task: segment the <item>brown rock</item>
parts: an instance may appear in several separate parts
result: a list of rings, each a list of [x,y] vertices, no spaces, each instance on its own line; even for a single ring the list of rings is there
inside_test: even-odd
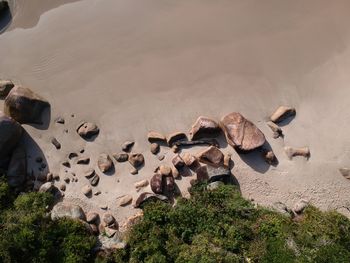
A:
[[[9,80],[0,80],[0,99],[2,99],[6,98],[6,97],[12,89],[14,86],[13,82]],[[1,13],[1,9],[0,7],[0,11]]]
[[[97,226],[94,224],[89,224],[90,228],[91,228],[92,232],[94,235],[98,235],[99,234],[99,230]]]
[[[165,155],[162,154],[158,156],[158,160],[160,161],[164,160],[165,156]]]
[[[121,198],[119,202],[119,206],[125,206],[129,205],[132,201],[133,197],[132,199],[132,196],[128,195],[125,195],[125,196]]]
[[[134,169],[131,169],[130,173],[133,175],[134,175],[138,174],[138,170],[136,168],[132,168]]]
[[[104,154],[100,154],[97,164],[101,172],[105,173],[111,170],[113,166],[113,163],[111,159],[108,154],[102,153]]]
[[[170,193],[174,192],[175,188],[175,184],[174,177],[172,176],[167,176],[163,179],[165,179],[165,184],[164,186],[165,190],[164,192]]]
[[[210,137],[218,135],[221,129],[220,129],[219,125],[215,121],[211,119],[206,117],[200,116],[192,126],[192,127],[189,134],[190,134],[190,140],[196,140],[205,137]]]
[[[51,192],[54,188],[54,186],[52,182],[47,182],[43,184],[42,184],[39,189],[38,191],[40,192],[47,193]]]
[[[135,187],[138,191],[142,188],[148,186],[149,182],[149,181],[145,179],[146,180],[143,180],[139,181],[134,184]]]
[[[232,154],[228,153],[229,154],[225,154],[224,157],[224,166],[229,167],[227,168],[231,168],[231,163],[232,159],[231,161]]]
[[[173,145],[171,148],[174,153],[177,153],[181,150],[180,149],[177,145]]]
[[[174,167],[172,167],[172,174],[175,179],[179,179],[180,178],[180,174],[178,170]]]
[[[230,145],[236,149],[242,151],[250,151],[260,147],[265,143],[265,137],[263,133],[251,122],[243,117],[240,113],[230,113],[222,118],[220,123],[221,127],[225,134],[227,140]]]
[[[21,126],[18,122],[11,118],[6,116],[0,110],[0,162],[3,160],[8,160],[10,157],[13,151],[21,138],[23,130]]]
[[[97,125],[95,123],[87,122],[84,121],[79,124],[76,131],[82,138],[86,139],[90,139],[94,136],[99,134],[99,129]]]
[[[345,168],[340,168],[339,171],[344,178],[349,179],[350,179],[350,168],[349,168],[343,167]]]
[[[154,131],[150,131],[147,136],[148,137],[148,141],[151,143],[167,142],[166,141],[166,140],[165,136],[159,133]]]
[[[117,162],[124,162],[128,161],[129,157],[129,155],[128,154],[123,152],[124,153],[119,153],[113,154],[113,156]]]
[[[59,188],[61,191],[65,191],[66,189],[66,184],[62,183],[62,185],[61,183]]]
[[[89,223],[95,223],[99,218],[99,214],[94,212],[89,212],[91,213],[88,213],[86,217],[86,221]]]
[[[223,166],[224,164],[224,156],[222,152],[216,147],[215,146],[211,146],[206,149],[198,154],[197,157],[198,158],[200,162],[216,167]]]
[[[172,162],[172,163],[178,170],[183,168],[185,166],[185,162],[184,161],[179,154],[177,154],[173,157]]]
[[[65,161],[61,164],[64,166],[68,168],[71,168],[71,166],[69,162],[70,161]]]
[[[296,109],[288,106],[281,106],[271,115],[270,119],[272,122],[277,123],[281,122],[287,118],[296,115]]]
[[[186,166],[191,167],[189,168],[196,166],[198,163],[198,161],[196,157],[191,154],[187,152],[186,154],[185,152],[182,156],[183,161],[184,161]]]
[[[93,186],[97,186],[99,182],[100,178],[99,175],[95,174],[92,178],[89,179],[90,184]]]
[[[133,167],[138,168],[144,164],[144,156],[142,154],[138,153],[133,153],[129,155],[129,162]]]
[[[108,213],[105,213],[103,216],[103,221],[105,225],[106,226],[110,226],[114,224],[115,222],[115,218],[113,217],[114,216]]]
[[[197,181],[201,182],[205,181],[209,179],[207,168],[207,166],[202,166],[198,168],[197,167],[196,173]]]
[[[92,188],[88,185],[84,185],[86,186],[83,186],[81,190],[84,195],[89,196],[92,194]]]
[[[172,171],[170,167],[163,165],[162,164],[159,168],[159,171],[161,175],[166,176],[170,176],[172,175]]]
[[[70,152],[72,153],[69,153],[68,157],[70,160],[74,158],[78,157],[78,154],[74,152]]]
[[[267,126],[272,130],[273,134],[273,138],[276,139],[279,137],[283,137],[283,133],[281,128],[278,125],[271,121],[269,121],[268,123],[267,121]]]
[[[122,146],[122,150],[125,152],[130,152],[135,143],[134,141],[128,141],[124,142]]]
[[[51,142],[55,147],[57,150],[61,149],[61,145],[56,138],[53,137],[51,140]]]
[[[53,174],[51,173],[47,173],[46,177],[46,181],[48,181],[49,182],[53,180]]]
[[[276,164],[277,160],[277,159],[273,151],[271,150],[267,150],[263,152],[263,157],[266,162],[271,165],[272,165]]]
[[[26,123],[42,124],[42,114],[45,109],[51,105],[48,102],[28,88],[21,87],[15,85],[9,93],[5,100],[4,110],[6,115],[10,116],[21,124]]]
[[[152,154],[156,154],[159,153],[160,149],[160,148],[159,144],[155,143],[152,143],[150,147],[150,150]]]
[[[20,147],[15,148],[12,155],[10,163],[8,167],[7,174],[7,181],[10,187],[17,187],[21,186],[25,183],[27,172],[27,162],[25,149],[19,146]]]
[[[77,160],[77,164],[79,164],[88,165],[90,162],[90,158],[88,157],[82,157]]]
[[[84,177],[88,179],[93,177],[95,174],[95,170],[92,168],[91,168],[87,169],[87,170],[83,172]]]
[[[187,137],[185,133],[179,132],[174,132],[176,133],[169,134],[167,137],[167,142],[170,147],[172,147],[175,142],[182,140],[187,140]]]
[[[157,194],[162,194],[163,192],[163,177],[162,175],[157,173],[151,179],[150,183],[152,191]]]

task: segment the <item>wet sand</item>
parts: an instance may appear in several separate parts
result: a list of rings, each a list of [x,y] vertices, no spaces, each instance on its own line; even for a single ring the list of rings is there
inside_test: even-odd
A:
[[[80,203],[87,210],[99,210],[100,204],[107,203],[118,220],[122,221],[134,212],[131,207],[119,208],[116,204],[116,198],[127,193],[137,196],[132,183],[152,176],[154,168],[161,163],[150,152],[146,136],[148,130],[156,130],[166,134],[176,131],[188,131],[197,117],[203,115],[219,120],[224,114],[234,111],[240,112],[257,125],[265,134],[279,161],[278,167],[270,167],[263,163],[258,154],[238,155],[229,145],[224,147],[223,152],[232,152],[235,165],[232,172],[238,180],[243,195],[266,207],[277,201],[292,205],[302,197],[322,209],[337,209],[347,215],[350,197],[350,183],[339,174],[338,168],[350,165],[350,112],[348,107],[350,75],[350,33],[348,12],[350,5],[349,1],[294,1],[284,2],[273,0],[264,1],[194,0],[185,1],[155,0],[146,1],[124,0],[45,1],[36,0],[39,9],[21,7],[26,1],[18,1],[12,24],[0,37],[0,77],[13,79],[17,83],[30,87],[51,102],[51,122],[49,128],[38,130],[25,124],[25,128],[42,150],[52,172],[63,172],[61,163],[70,152],[85,148],[85,155],[92,157],[92,165],[96,162],[99,152],[118,153],[124,140],[135,140],[135,151],[145,154],[146,166],[136,175],[131,175],[129,164],[116,164],[116,173],[112,176],[102,175],[98,187],[103,193],[88,200],[79,190],[86,182],[84,178],[74,185],[68,185],[65,198]],[[295,106],[297,116],[283,128],[285,139],[274,139],[265,122],[270,114],[281,104]],[[94,142],[85,142],[75,132],[75,127],[82,120],[97,122],[101,133]],[[311,147],[311,158],[307,161],[301,157],[289,161],[283,151],[283,145]],[[49,141],[53,135],[62,143],[62,149],[58,152]],[[66,118],[66,126],[52,123],[58,115]],[[162,148],[167,160],[171,159],[171,149]],[[178,183],[183,189],[189,182],[185,180]]]

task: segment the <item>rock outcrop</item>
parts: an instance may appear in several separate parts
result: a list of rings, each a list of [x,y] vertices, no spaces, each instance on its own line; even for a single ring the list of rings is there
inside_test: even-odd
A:
[[[23,87],[19,86],[15,86],[9,93],[5,100],[4,109],[5,114],[11,117],[20,123],[43,124],[42,114],[45,109],[50,106],[49,102],[48,102],[40,96],[28,88]]]
[[[80,206],[70,203],[66,203],[62,202],[55,205],[51,212],[51,218],[52,220],[56,220],[60,218],[64,218],[65,217],[73,219],[79,219],[85,221],[86,217],[84,212]]]
[[[233,112],[223,117],[220,122],[221,127],[225,134],[228,143],[237,150],[245,152],[253,150],[262,146],[265,142],[265,137],[263,133],[251,122],[245,118],[239,113]]]

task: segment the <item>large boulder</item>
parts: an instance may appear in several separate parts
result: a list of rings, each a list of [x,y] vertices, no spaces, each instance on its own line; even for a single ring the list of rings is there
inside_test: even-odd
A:
[[[20,123],[24,123],[41,124],[43,123],[42,118],[42,114],[45,108],[49,107],[51,105],[47,101],[37,94],[28,88],[23,87],[19,86],[15,86],[8,95],[5,100],[4,109],[6,115],[10,116],[16,120]]]
[[[60,218],[66,218],[64,217],[75,219],[85,220],[86,219],[85,214],[81,207],[77,205],[69,203],[65,203],[61,202],[57,204],[54,207],[51,212],[51,216],[52,220],[56,220]]]
[[[196,140],[205,137],[210,137],[218,135],[221,129],[220,128],[218,124],[218,123],[211,119],[206,117],[200,116],[192,126],[192,127],[189,134],[190,134],[190,140]]]
[[[245,118],[239,113],[233,112],[223,117],[220,122],[221,127],[225,134],[228,143],[237,150],[247,152],[245,151],[250,151],[260,147],[265,143],[265,137],[263,133],[251,122]]]
[[[143,206],[146,202],[159,200],[161,201],[168,202],[169,200],[166,196],[157,194],[149,193],[150,192],[145,192],[141,194],[140,195],[135,202],[134,207],[137,208],[142,208]]]
[[[26,180],[27,170],[27,166],[26,153],[23,147],[17,147],[13,152],[10,163],[8,167],[7,174],[7,179],[9,186],[14,187],[18,187],[22,186],[25,182]]]
[[[224,155],[218,148],[214,146],[211,146],[197,154],[197,157],[200,162],[216,167],[219,167],[224,165]]]
[[[12,152],[18,143],[21,137],[23,130],[21,126],[18,122],[11,118],[6,116],[0,111],[0,162],[5,159],[9,158]]]

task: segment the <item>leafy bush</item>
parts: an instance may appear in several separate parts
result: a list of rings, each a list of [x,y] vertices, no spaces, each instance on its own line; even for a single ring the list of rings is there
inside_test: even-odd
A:
[[[261,208],[256,208],[249,202],[242,198],[238,190],[232,186],[222,186],[214,191],[205,191],[205,185],[200,185],[193,188],[191,199],[179,199],[174,209],[167,204],[159,202],[150,203],[145,206],[143,220],[128,233],[127,248],[114,252],[114,262],[174,262],[178,263],[187,262],[277,262],[350,262],[350,220],[335,212],[322,212],[313,207],[306,208],[303,220],[294,220],[276,212]]]

